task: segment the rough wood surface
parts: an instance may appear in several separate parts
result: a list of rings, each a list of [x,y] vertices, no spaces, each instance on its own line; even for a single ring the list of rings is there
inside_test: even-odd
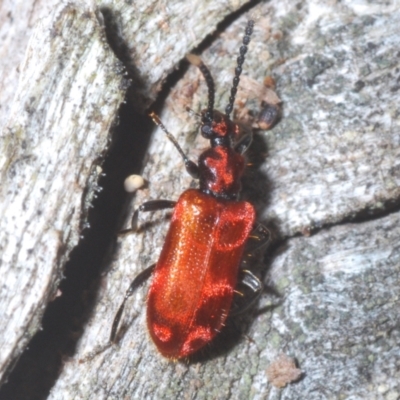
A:
[[[27,2],[23,0],[5,0],[0,2],[0,97],[0,132],[8,120],[9,114],[14,98],[20,75],[20,65],[23,61],[30,36],[34,27],[39,19],[44,17],[50,13],[52,9],[59,3],[59,0],[37,0],[33,2]]]
[[[259,171],[250,173],[245,182],[245,195],[255,200],[262,220],[275,223],[283,240],[270,257],[266,281],[278,294],[263,295],[256,311],[232,324],[215,344],[189,364],[165,360],[157,353],[146,332],[145,321],[146,286],[138,291],[129,303],[124,322],[127,329],[119,344],[91,358],[86,357],[107,342],[113,317],[131,280],[137,273],[157,260],[167,225],[161,213],[141,216],[140,222],[153,221],[143,233],[119,239],[108,274],[104,276],[96,308],[81,340],[75,357],[66,362],[62,374],[50,394],[51,399],[86,398],[100,399],[141,398],[250,399],[397,398],[400,392],[398,372],[399,263],[398,237],[399,157],[399,99],[397,47],[400,17],[396,1],[377,7],[367,4],[302,2],[286,1],[259,4],[229,27],[202,56],[216,78],[217,106],[222,109],[226,102],[235,59],[245,23],[250,15],[256,19],[256,27],[244,68],[246,76],[262,85],[265,76],[271,74],[276,78],[278,95],[283,101],[283,116],[279,124],[267,133],[261,133],[252,152],[264,152],[267,156]],[[155,198],[175,199],[192,182],[183,171],[183,164],[172,145],[157,130],[150,147],[144,172],[150,186],[137,195],[136,204]],[[183,111],[187,105],[198,111],[206,100],[204,84],[198,71],[191,68],[171,92],[162,115],[162,120],[194,158],[207,143],[195,135],[195,120]],[[282,352],[296,358],[303,373],[302,380],[281,390],[272,387],[266,377],[266,369]],[[255,111],[260,102],[251,98],[239,107]],[[366,222],[352,224],[348,221],[355,217]],[[300,233],[307,235],[315,229],[315,236],[295,237]],[[246,98],[247,87],[243,86],[240,98]],[[267,272],[259,267],[260,274]]]
[[[126,61],[126,66],[136,86],[134,96],[136,100],[136,106],[143,109],[154,101],[161,88],[163,81],[174,69],[187,52],[194,48],[208,35],[214,31],[215,25],[228,15],[238,10],[247,1],[243,0],[200,1],[187,2],[183,1],[151,0],[127,1],[96,0],[96,4],[108,21],[110,26],[114,28],[113,35],[113,41],[117,54]]]
[[[0,138],[0,166],[1,176],[0,203],[1,211],[0,232],[2,288],[0,294],[0,306],[2,349],[0,356],[0,370],[1,376],[23,350],[32,336],[40,327],[40,321],[45,307],[56,293],[66,259],[71,249],[77,244],[84,220],[84,212],[93,197],[96,183],[101,169],[98,164],[109,139],[109,131],[125,92],[122,83],[121,65],[107,46],[102,29],[94,12],[71,5],[60,7],[52,13],[50,18],[42,21],[31,37],[21,71],[21,77],[9,118]]]
[[[1,273],[4,278],[0,297],[2,324],[0,335],[3,339],[0,360],[0,376],[4,379],[34,334],[40,329],[43,312],[49,302],[62,293],[57,290],[66,260],[79,239],[86,222],[88,211],[96,192],[102,161],[110,140],[110,130],[128,88],[125,72],[129,72],[142,108],[154,98],[167,74],[183,56],[189,47],[193,47],[213,29],[213,25],[200,25],[191,29],[191,35],[184,38],[182,47],[176,47],[177,29],[170,35],[161,35],[161,31],[169,31],[168,20],[175,16],[178,24],[185,26],[193,22],[183,17],[188,6],[164,2],[137,2],[133,5],[126,2],[58,2],[51,3],[2,3],[0,10],[1,31],[3,40],[1,51],[2,124],[6,121],[1,136],[0,172],[2,177],[0,242],[2,259]],[[203,3],[198,8],[198,20],[205,19],[205,13],[221,18],[241,6],[241,1],[226,1],[207,8]],[[125,29],[113,30],[114,37],[106,37],[116,46],[115,51],[126,62],[126,68],[118,61],[105,37],[113,27],[103,28],[111,12],[113,21]],[[115,41],[122,43],[135,43],[135,47],[121,49]],[[33,27],[41,16],[45,17],[33,31]],[[164,54],[164,64],[160,63],[160,54]],[[157,65],[154,70],[148,65]]]
[[[222,110],[226,104],[235,60],[246,20],[251,17],[256,19],[256,27],[245,64],[236,115],[257,111],[260,101],[249,88],[262,84],[266,75],[273,75],[277,82],[277,92],[283,103],[282,120],[272,131],[259,133],[250,155],[260,152],[264,163],[246,177],[244,195],[255,202],[261,220],[276,227],[279,239],[271,250],[267,266],[258,266],[256,270],[275,291],[262,296],[256,310],[230,323],[215,344],[190,363],[175,363],[165,360],[157,353],[146,332],[144,307],[147,287],[140,289],[130,301],[124,320],[127,330],[119,345],[107,349],[89,360],[85,357],[107,342],[113,317],[131,280],[140,271],[155,261],[162,245],[167,223],[162,213],[141,215],[140,223],[153,222],[142,234],[119,238],[98,293],[98,301],[73,358],[65,360],[61,374],[50,394],[50,399],[190,398],[203,399],[298,399],[359,398],[396,399],[400,393],[398,370],[399,262],[398,230],[400,126],[398,107],[400,98],[398,50],[400,6],[395,0],[378,6],[362,2],[297,2],[289,0],[258,4],[227,27],[202,55],[215,77],[218,94],[216,104]],[[130,47],[128,70],[136,70],[138,96],[146,102],[155,97],[162,80],[188,51],[216,26],[218,19],[233,11],[240,4],[214,2],[196,7],[139,3],[99,3],[106,17],[110,11],[121,33],[122,42]],[[196,136],[196,120],[185,112],[186,105],[197,111],[206,103],[205,85],[198,71],[192,67],[171,91],[162,114],[163,121],[194,159],[208,143]],[[157,130],[149,148],[143,174],[150,184],[137,195],[135,204],[158,198],[175,199],[191,182],[176,151],[161,132]],[[297,359],[303,375],[300,381],[278,390],[267,381],[266,369],[282,352]],[[69,191],[63,178],[63,187],[53,190],[65,196]],[[57,248],[63,239],[56,238],[49,249]],[[39,272],[49,277],[53,270],[43,271],[43,263]],[[77,123],[84,133],[86,120]],[[315,231],[312,237],[297,236]],[[55,216],[47,226],[53,227]],[[359,223],[348,223],[354,217]]]

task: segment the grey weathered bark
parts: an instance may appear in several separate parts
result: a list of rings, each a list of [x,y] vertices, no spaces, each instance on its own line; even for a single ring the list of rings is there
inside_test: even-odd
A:
[[[69,5],[57,9],[48,20],[44,20],[30,39],[13,105],[1,137],[1,220],[0,237],[2,262],[1,273],[3,283],[0,297],[2,326],[0,335],[3,339],[0,363],[1,376],[20,354],[32,336],[40,327],[40,322],[43,311],[49,301],[56,293],[63,266],[69,253],[78,241],[85,217],[84,212],[93,197],[101,167],[98,160],[106,149],[109,138],[109,131],[124,95],[121,65],[105,43],[104,35],[94,12]]]
[[[49,14],[52,8],[59,4],[59,0],[46,0],[42,1],[38,0],[32,3],[21,0],[5,0],[0,3],[0,78],[0,132],[8,119],[9,113],[12,105],[20,74],[20,65],[23,60],[32,30],[39,20]]]
[[[0,242],[2,259],[1,272],[4,281],[0,296],[2,326],[0,335],[3,339],[0,360],[0,378],[4,378],[34,334],[40,329],[43,312],[50,300],[60,294],[57,289],[66,260],[76,244],[85,225],[88,211],[97,190],[97,182],[101,169],[101,163],[110,139],[110,128],[115,121],[128,87],[124,69],[107,43],[103,22],[111,13],[117,24],[122,22],[117,39],[125,43],[136,43],[134,47],[127,47],[125,56],[130,59],[143,85],[136,91],[147,104],[153,99],[167,74],[185,54],[187,48],[195,45],[212,29],[212,25],[191,28],[191,34],[184,38],[182,47],[173,48],[177,34],[162,36],[159,29],[168,31],[167,17],[177,16],[177,21],[185,26],[193,22],[183,17],[184,5],[159,2],[136,2],[131,7],[125,2],[101,2],[91,5],[79,1],[70,3],[1,4],[2,36],[2,104],[3,120],[7,120],[2,131],[0,169],[2,177]],[[240,6],[240,2],[226,2],[210,8],[199,6],[198,19],[204,18],[204,12],[222,17]],[[32,32],[32,27],[42,15],[46,16]],[[163,55],[163,64],[159,62],[160,51]],[[149,64],[158,66],[150,70]]]
[[[103,279],[96,307],[73,359],[67,361],[50,395],[54,399],[87,398],[219,398],[223,399],[308,398],[396,398],[400,395],[398,338],[399,302],[399,161],[399,63],[397,59],[400,11],[395,0],[378,7],[347,2],[319,4],[288,1],[257,4],[249,13],[256,19],[256,26],[245,64],[243,83],[252,79],[261,85],[266,75],[273,74],[278,84],[278,93],[283,102],[282,120],[273,130],[260,134],[268,147],[253,149],[267,153],[264,164],[245,179],[246,195],[255,201],[261,221],[274,222],[284,240],[271,256],[266,280],[281,296],[263,295],[258,306],[263,312],[254,313],[237,323],[251,339],[229,341],[229,350],[215,346],[208,350],[202,361],[190,364],[169,362],[159,355],[147,335],[144,318],[146,289],[139,289],[130,302],[123,320],[128,328],[118,347],[114,346],[82,363],[85,356],[107,342],[112,320],[131,279],[157,258],[167,227],[160,214],[142,216],[141,222],[151,219],[155,223],[141,234],[120,238],[110,271]],[[207,143],[195,137],[196,123],[184,111],[186,105],[198,111],[206,100],[205,85],[198,71],[192,66],[168,96],[162,120],[194,158]],[[150,186],[136,195],[136,205],[147,199],[164,198],[174,199],[190,184],[176,151],[158,130],[151,144],[143,173]],[[217,108],[224,109],[236,55],[248,14],[244,14],[201,55],[216,79]],[[151,76],[161,69],[159,80],[194,45],[181,34],[186,31],[159,13],[159,30],[168,25],[170,35],[180,39],[170,43],[172,55],[164,50],[157,55],[168,64],[159,68],[155,55],[133,60],[146,84],[141,90],[149,99],[156,94],[159,81]],[[282,352],[296,358],[304,374],[302,380],[278,391],[266,379],[266,368]],[[243,84],[238,108],[255,111],[260,103]],[[183,9],[178,18],[187,25],[212,27],[213,17],[198,19]],[[150,50],[160,39],[170,40],[155,30],[156,38],[137,39],[135,29],[129,44],[146,43]],[[121,11],[121,31],[128,32],[130,19]],[[306,234],[315,230],[313,237],[295,237],[300,233]],[[348,223],[356,216],[358,223]]]

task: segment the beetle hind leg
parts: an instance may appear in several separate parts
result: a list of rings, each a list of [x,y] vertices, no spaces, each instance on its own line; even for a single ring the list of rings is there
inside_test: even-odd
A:
[[[114,318],[109,339],[110,343],[117,343],[117,336],[119,324],[124,310],[127,299],[133,294],[136,289],[140,286],[150,277],[153,272],[155,268],[156,264],[154,264],[144,270],[135,277],[130,286],[126,292],[123,300]]]

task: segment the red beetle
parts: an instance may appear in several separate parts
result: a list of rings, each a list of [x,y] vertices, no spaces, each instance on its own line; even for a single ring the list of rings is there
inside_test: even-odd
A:
[[[223,326],[231,307],[244,247],[255,222],[255,211],[250,203],[238,200],[245,163],[242,153],[250,146],[252,134],[245,135],[237,144],[239,129],[230,119],[245,53],[253,30],[254,21],[248,21],[236,68],[229,103],[224,114],[214,110],[214,84],[210,72],[197,56],[188,55],[189,61],[198,66],[206,80],[209,91],[208,108],[202,112],[201,134],[210,141],[212,146],[200,155],[197,165],[188,159],[176,141],[154,113],[150,114],[155,123],[164,131],[183,157],[187,171],[195,178],[199,179],[199,189],[189,189],[182,194],[177,202],[162,200],[149,201],[141,205],[133,216],[132,230],[135,230],[139,211],[151,211],[174,207],[169,230],[158,262],[141,273],[132,283],[115,317],[111,333],[111,342],[115,341],[118,326],[126,300],[140,284],[153,273],[153,278],[147,301],[147,323],[150,334],[160,353],[169,358],[176,359],[188,356],[208,344]],[[260,289],[261,283],[253,276],[255,284]]]

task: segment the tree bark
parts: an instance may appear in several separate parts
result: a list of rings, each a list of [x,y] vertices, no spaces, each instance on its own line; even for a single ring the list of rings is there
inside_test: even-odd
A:
[[[48,20],[43,20],[31,37],[21,69],[21,77],[9,118],[1,137],[1,151],[0,168],[2,180],[1,197],[1,221],[0,238],[2,259],[1,274],[4,279],[0,297],[2,325],[0,335],[4,338],[0,363],[1,376],[23,350],[32,336],[40,327],[40,321],[46,304],[56,295],[63,268],[70,251],[78,242],[80,233],[84,227],[87,210],[97,189],[96,183],[101,172],[100,161],[107,146],[110,128],[123,97],[121,66],[105,43],[104,35],[94,12],[69,5],[58,8]]]
[[[254,266],[269,288],[248,315],[232,320],[217,340],[188,363],[167,361],[158,354],[147,333],[145,323],[145,302],[148,285],[138,289],[129,301],[123,317],[121,342],[96,354],[97,349],[107,344],[113,318],[131,281],[138,273],[157,260],[168,224],[162,212],[141,215],[140,224],[152,221],[140,234],[117,238],[97,293],[97,301],[73,357],[66,361],[49,397],[53,399],[187,398],[254,399],[397,398],[400,392],[399,379],[399,237],[400,152],[398,103],[400,99],[398,45],[400,13],[396,1],[377,6],[348,2],[316,4],[312,2],[272,2],[250,5],[220,27],[221,34],[199,50],[214,76],[217,90],[216,109],[224,110],[246,21],[253,17],[257,24],[246,57],[234,115],[250,121],[260,108],[266,76],[272,75],[277,83],[276,91],[282,102],[282,118],[272,130],[258,132],[248,158],[256,161],[245,176],[243,197],[255,203],[260,220],[270,227],[275,240],[269,251],[266,265]],[[143,108],[154,99],[169,71],[224,17],[240,5],[199,4],[194,14],[181,4],[113,5],[100,4],[108,26],[114,22],[120,34],[110,40],[134,81],[133,92]],[[39,300],[27,298],[28,289],[21,288],[27,316],[40,315],[36,303],[44,307],[55,287],[68,249],[76,242],[79,218],[84,210],[69,196],[63,217],[69,231],[57,226],[61,205],[46,210],[46,253],[50,260],[45,263],[37,240],[31,258],[40,261],[41,283],[52,288]],[[197,121],[184,110],[188,106],[197,112],[206,106],[207,96],[204,80],[198,70],[191,65],[169,93],[160,117],[193,161],[208,144],[197,135]],[[137,194],[131,209],[149,199],[175,199],[192,183],[177,152],[162,131],[156,130],[146,155],[143,175],[149,184]],[[296,359],[303,374],[300,380],[281,389],[274,388],[267,379],[266,369],[282,352]],[[110,120],[122,96],[122,76],[111,72],[99,85],[97,97],[80,101],[98,106],[108,99]],[[88,165],[68,153],[61,186],[56,176],[37,188],[64,196],[72,191],[65,170],[77,178],[76,168]],[[93,129],[95,118],[62,114],[62,127],[72,120],[76,129],[66,128],[67,138]],[[27,117],[18,125],[9,125],[14,133],[8,140],[20,152],[10,160],[22,160],[28,152],[17,127],[26,126]],[[10,212],[6,231],[31,232],[25,224],[40,207],[19,211],[24,223],[11,225]],[[102,41],[102,63],[96,64],[95,71],[115,66],[115,59]],[[40,111],[38,105],[27,107],[27,101],[17,101],[15,116]],[[59,140],[42,122],[41,114],[31,120],[49,140]],[[17,190],[35,194],[35,186],[14,179]],[[8,297],[1,309],[16,314],[11,301],[20,306],[21,300]],[[83,192],[90,168],[79,174],[78,194]],[[94,18],[70,18],[70,24],[94,24]],[[20,332],[34,332],[39,323],[20,325]],[[54,25],[72,12],[70,5],[53,20]],[[102,138],[95,149],[105,149],[108,127]],[[22,236],[15,241],[30,250],[32,245]],[[90,33],[90,43],[96,43],[100,33]],[[53,171],[62,171],[58,158]],[[53,115],[61,116],[56,102]],[[81,91],[93,87],[81,83]],[[19,344],[19,351],[27,344],[27,339]],[[23,271],[28,282],[36,282]],[[5,173],[3,183],[12,181]],[[79,48],[89,51],[87,42]],[[10,205],[22,204],[11,198]],[[58,204],[54,198],[45,204]]]

